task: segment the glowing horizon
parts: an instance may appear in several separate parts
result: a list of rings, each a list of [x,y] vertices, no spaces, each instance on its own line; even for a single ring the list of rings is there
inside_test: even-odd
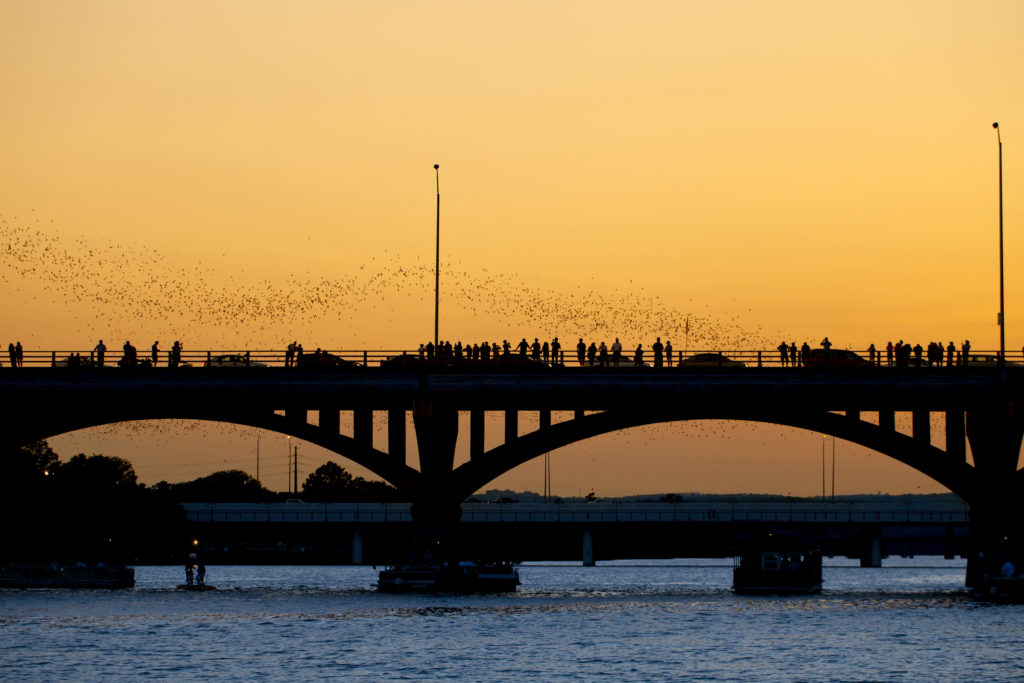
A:
[[[128,338],[141,349],[182,339],[188,348],[280,348],[296,337],[308,348],[412,347],[433,337],[434,163],[441,164],[441,337],[466,342],[541,337],[630,338],[632,344],[680,335],[688,318],[699,341],[773,347],[783,340],[861,349],[890,341],[971,343],[976,350],[998,348],[997,141],[991,122],[999,120],[1004,146],[1007,349],[1018,353],[1024,343],[1019,223],[1024,157],[1015,145],[1024,96],[1012,86],[1024,66],[1024,5],[1009,0],[941,6],[921,1],[834,6],[795,0],[767,5],[752,2],[524,3],[508,6],[462,2],[370,6],[314,1],[297,8],[270,1],[142,5],[115,0],[81,3],[60,0],[42,5],[7,3],[0,7],[0,81],[5,93],[0,135],[8,162],[0,170],[0,221],[5,343],[18,340],[29,348],[90,349],[101,336],[114,349]],[[780,476],[805,469],[820,436],[716,425],[705,440],[682,428],[615,436],[564,453],[567,491],[675,483],[670,489],[722,491],[763,482],[770,490],[816,492],[815,477]],[[145,480],[160,462],[195,461],[131,429],[58,437],[65,458],[80,450],[133,454]],[[912,471],[852,447],[846,483],[869,491],[933,485]],[[211,429],[193,444],[210,461],[241,458],[247,441]],[[539,489],[540,464],[529,463],[492,486]],[[630,459],[641,458],[657,476],[642,480]]]

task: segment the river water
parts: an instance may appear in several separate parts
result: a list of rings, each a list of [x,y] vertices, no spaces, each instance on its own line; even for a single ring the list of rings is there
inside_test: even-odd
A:
[[[881,569],[863,569],[846,560],[826,559],[824,592],[814,597],[740,597],[731,592],[731,563],[721,560],[619,561],[586,568],[575,565],[527,564],[521,567],[521,590],[509,595],[384,595],[373,592],[376,575],[371,567],[209,567],[208,582],[220,590],[198,594],[173,589],[182,579],[179,567],[137,567],[135,590],[109,591],[36,590],[0,592],[0,681],[193,680],[433,680],[497,681],[828,680],[833,681],[1024,680],[1024,606],[979,605],[963,591],[964,562],[934,558],[894,559]]]

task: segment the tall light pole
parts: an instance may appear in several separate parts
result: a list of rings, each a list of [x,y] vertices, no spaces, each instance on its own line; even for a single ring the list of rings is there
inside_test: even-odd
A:
[[[435,171],[435,179],[437,192],[436,209],[436,239],[435,262],[435,308],[434,341],[435,355],[439,342],[438,328],[439,310],[439,246],[440,238],[439,217],[440,205],[439,182],[439,164],[434,163],[433,167]]]
[[[999,315],[1000,337],[1000,363],[1005,362],[1005,320],[1004,297],[1003,239],[1003,188],[1002,165],[1002,149],[1001,136],[998,121],[992,124],[997,133],[998,149],[999,179],[999,262],[1000,284],[1000,308]]]

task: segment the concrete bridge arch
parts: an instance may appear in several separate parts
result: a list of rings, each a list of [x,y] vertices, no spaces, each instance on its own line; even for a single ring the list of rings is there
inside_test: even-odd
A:
[[[664,423],[708,419],[717,419],[754,422],[793,427],[839,438],[863,446],[894,459],[924,474],[967,501],[975,494],[974,468],[967,464],[963,452],[942,450],[921,439],[898,432],[895,428],[864,421],[857,414],[849,415],[823,411],[819,414],[707,413],[688,411],[649,412],[606,411],[579,416],[574,419],[542,427],[495,447],[455,469],[455,489],[465,498],[497,477],[545,453],[597,436],[635,427]]]

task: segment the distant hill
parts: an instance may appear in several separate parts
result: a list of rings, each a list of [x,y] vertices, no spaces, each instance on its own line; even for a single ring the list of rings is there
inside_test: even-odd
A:
[[[769,494],[740,493],[730,494],[711,494],[692,492],[682,493],[665,493],[641,494],[617,497],[581,496],[551,497],[550,501],[575,502],[582,502],[595,499],[610,502],[809,502],[821,501],[821,496],[803,497]],[[875,494],[836,495],[835,502],[883,503],[894,505],[905,503],[931,503],[955,505],[963,504],[962,499],[952,493],[918,494]],[[492,489],[471,497],[467,502],[544,502],[544,496],[532,491],[521,492],[509,490]]]

